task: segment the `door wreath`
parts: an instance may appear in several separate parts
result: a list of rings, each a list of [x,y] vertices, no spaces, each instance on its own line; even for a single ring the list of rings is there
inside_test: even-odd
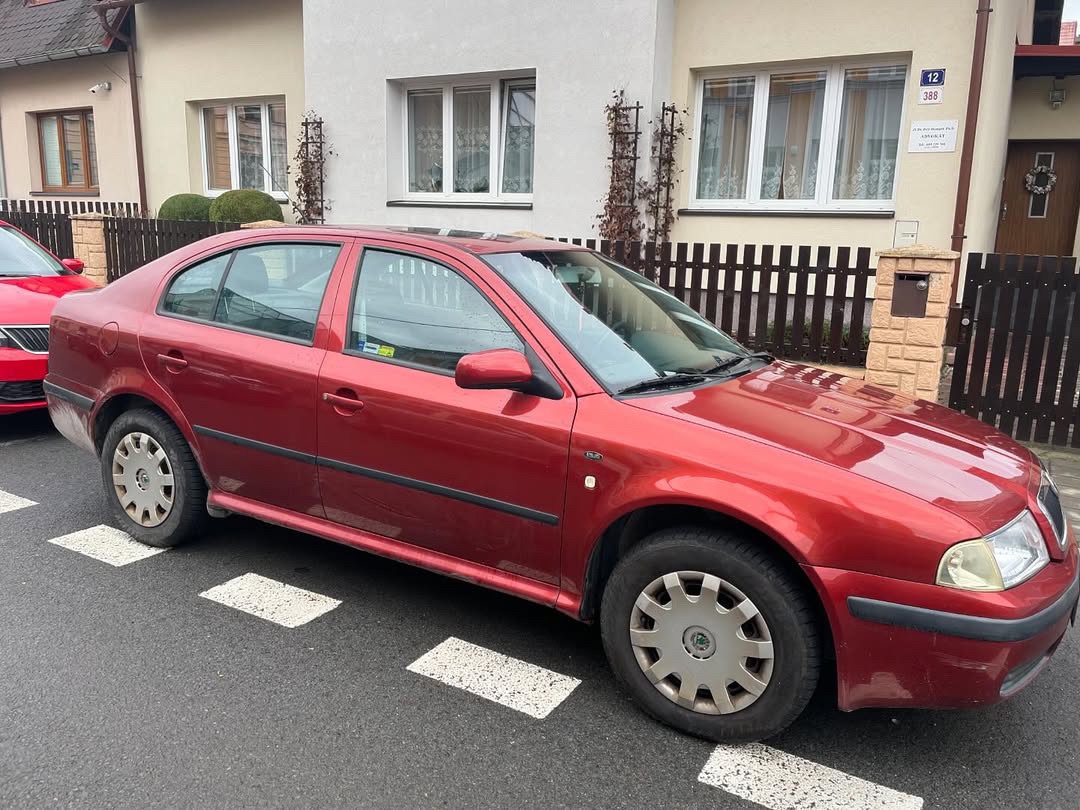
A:
[[[1028,192],[1038,195],[1044,195],[1049,193],[1054,187],[1057,181],[1057,177],[1051,167],[1046,165],[1036,165],[1032,170],[1026,173],[1025,178],[1025,187]]]

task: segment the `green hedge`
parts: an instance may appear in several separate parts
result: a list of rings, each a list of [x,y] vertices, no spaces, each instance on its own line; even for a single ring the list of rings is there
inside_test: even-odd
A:
[[[209,221],[212,199],[197,194],[189,193],[182,193],[171,196],[162,203],[158,211],[158,218],[168,220]]]
[[[227,191],[212,201],[209,210],[209,220],[219,222],[247,223],[268,220],[284,221],[280,205],[267,193],[251,189]]]

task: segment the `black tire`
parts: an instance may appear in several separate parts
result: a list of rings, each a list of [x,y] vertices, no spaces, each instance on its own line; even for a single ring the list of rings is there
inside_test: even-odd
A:
[[[159,412],[149,409],[137,409],[123,412],[111,425],[104,440],[100,463],[105,493],[117,525],[139,542],[159,548],[170,548],[190,539],[203,529],[209,517],[206,509],[207,487],[190,447],[177,427]],[[112,468],[114,452],[123,438],[133,432],[146,433],[164,450],[173,474],[173,505],[163,522],[153,527],[144,526],[134,520],[124,509],[113,485]]]
[[[774,552],[758,543],[726,531],[695,527],[685,527],[658,531],[633,548],[617,564],[604,590],[601,607],[601,633],[606,656],[619,682],[643,710],[656,719],[683,732],[717,742],[749,742],[765,739],[781,732],[801,714],[817,686],[821,663],[821,633],[813,606],[803,589],[777,560]],[[679,705],[656,688],[642,671],[630,640],[630,622],[635,602],[642,591],[663,574],[681,571],[697,571],[719,577],[737,588],[756,605],[768,626],[774,649],[771,679],[756,701],[730,714],[705,714]],[[681,648],[678,655],[690,655]]]

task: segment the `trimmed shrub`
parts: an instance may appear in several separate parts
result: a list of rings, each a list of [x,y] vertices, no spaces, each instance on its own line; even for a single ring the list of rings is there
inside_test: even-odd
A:
[[[168,220],[209,221],[212,199],[197,194],[189,193],[182,193],[171,196],[162,203],[158,211],[158,218]]]
[[[226,222],[247,223],[268,220],[284,221],[280,205],[269,194],[256,190],[249,189],[228,191],[213,200],[209,210],[209,220],[217,222]]]

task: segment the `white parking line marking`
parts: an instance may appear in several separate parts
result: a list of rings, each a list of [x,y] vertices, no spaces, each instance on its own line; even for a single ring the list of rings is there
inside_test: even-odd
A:
[[[292,586],[254,573],[248,573],[204,591],[200,596],[288,628],[293,628],[307,623],[343,604],[340,600]]]
[[[17,496],[0,489],[0,514],[14,511],[31,506],[37,505],[37,502]]]
[[[167,549],[147,546],[134,540],[127,533],[106,524],[94,527],[51,539],[47,542],[69,549],[116,567],[123,566],[159,554]]]
[[[809,807],[818,810],[918,810],[923,807],[923,799],[870,782],[761,744],[750,744],[739,746],[719,745],[714,750],[698,778],[702,782],[773,810],[802,810]]]
[[[579,679],[564,675],[456,638],[450,637],[409,665],[408,670],[469,692],[538,719],[543,719],[571,694],[580,683]]]

